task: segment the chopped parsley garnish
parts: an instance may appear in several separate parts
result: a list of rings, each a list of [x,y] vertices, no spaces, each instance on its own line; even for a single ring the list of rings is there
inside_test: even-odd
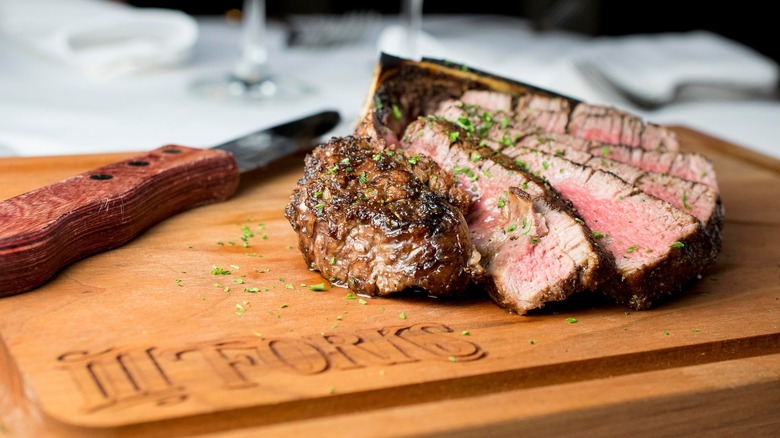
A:
[[[481,155],[480,153],[476,152],[471,152],[470,156],[470,160],[473,162],[476,162],[480,160],[482,156]]]
[[[576,323],[577,323],[577,319],[572,317],[568,317],[567,319],[566,317],[566,321],[571,324]]]
[[[507,232],[512,232],[516,230],[517,229],[517,225],[516,224],[512,224],[507,228]]]
[[[312,194],[312,196],[316,199],[317,199],[321,197],[323,192],[321,191],[317,191]]]
[[[358,300],[358,303],[362,305],[367,305],[368,303],[367,301],[361,298],[361,299]]]
[[[383,108],[383,104],[379,96],[375,96],[374,101],[375,106],[380,112]]]
[[[610,151],[610,148],[605,146],[606,147],[602,147],[601,150],[602,155],[606,156],[609,155]]]
[[[500,123],[501,123],[501,125],[502,129],[506,129],[509,123],[509,121],[508,117],[504,117],[504,119],[503,117]]]
[[[681,200],[684,207],[684,209],[689,210],[691,209],[690,205],[686,203],[687,199],[687,196],[685,192],[684,191],[681,197]]]
[[[544,170],[548,170],[549,168],[549,163],[546,161],[542,161],[542,168],[543,166]]]
[[[403,311],[399,313],[399,318],[403,320],[404,320],[408,317],[407,316]]]
[[[605,235],[597,231],[593,231],[592,234],[595,239],[600,239],[605,237]]]
[[[584,225],[584,221],[582,219],[574,217],[576,218],[574,218],[575,222],[576,222],[582,225]]]
[[[503,136],[502,137],[501,142],[504,146],[508,147],[512,147],[514,145],[511,140],[510,138],[505,135]]]
[[[400,110],[396,104],[392,104],[391,108],[392,110],[393,118],[394,116],[395,120],[401,120],[402,116],[402,114]]]
[[[453,132],[448,132],[448,135],[450,139],[451,143],[453,143],[457,141],[459,137],[459,132],[455,131]]]
[[[257,287],[254,287],[250,288],[244,288],[244,292],[251,293],[257,293],[259,292],[259,288]]]
[[[320,203],[316,205],[314,207],[320,215],[322,213],[325,206],[325,204],[324,203]]]
[[[327,175],[331,175],[335,173],[338,169],[338,166],[336,165],[332,166],[334,167],[329,168],[327,172],[326,173]]]
[[[468,132],[474,132],[475,129],[469,118],[464,116],[462,116],[458,118],[457,122],[458,126],[459,126]]]
[[[540,238],[538,237],[529,236],[529,239],[532,244],[535,244],[540,242]]]
[[[381,152],[380,153],[376,153],[372,158],[373,161],[377,161],[381,159],[383,155]]]
[[[416,154],[414,155],[408,159],[408,162],[413,165],[417,164],[420,157],[419,154]]]
[[[498,203],[497,204],[499,208],[505,207],[506,201],[503,197],[499,197]]]
[[[629,247],[624,251],[627,253],[632,253],[639,249],[639,245],[633,245]]]
[[[684,244],[682,242],[676,241],[670,245],[670,248],[680,248],[684,247]]]
[[[357,298],[353,293],[349,292],[350,293],[347,293],[345,297],[346,299],[355,300]]]
[[[230,275],[231,271],[223,269],[222,267],[218,266],[213,266],[213,268],[211,272],[212,275]]]
[[[309,289],[313,291],[322,291],[326,290],[325,287],[324,283],[317,283],[319,284],[315,284],[309,285]]]
[[[469,336],[470,335],[470,331],[466,330],[463,330],[461,333],[461,335],[465,336]]]
[[[348,157],[343,159],[340,162],[340,164],[346,165],[350,164],[350,160]]]

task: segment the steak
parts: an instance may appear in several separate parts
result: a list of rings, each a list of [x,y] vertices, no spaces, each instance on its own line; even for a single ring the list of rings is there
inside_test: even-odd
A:
[[[718,250],[700,222],[694,217],[668,203],[646,193],[611,173],[578,164],[555,155],[516,146],[512,151],[515,160],[527,170],[543,177],[563,196],[570,201],[604,247],[614,256],[618,275],[617,286],[608,291],[617,301],[636,309],[647,309],[660,297],[676,292],[685,283],[694,278],[713,262]]]
[[[470,123],[478,127],[480,136],[501,142],[505,145],[518,144],[533,147],[541,141],[555,140],[561,151],[570,150],[584,151],[593,155],[628,164],[652,172],[669,174],[687,180],[707,184],[717,192],[718,188],[716,176],[711,161],[701,154],[672,151],[650,151],[639,148],[622,145],[607,145],[567,134],[545,131],[535,122],[502,109],[492,110],[473,104],[468,104],[464,101],[446,100],[441,102],[435,113],[451,121],[456,121],[463,117],[468,118]],[[480,100],[476,97],[488,94],[480,91],[467,91],[463,96],[470,96],[470,101],[475,102]],[[488,117],[493,121],[486,130]]]
[[[700,273],[714,261],[720,248],[720,215],[714,218],[708,229],[696,218],[671,204],[647,193],[611,173],[573,162],[552,151],[547,152],[514,145],[505,132],[506,123],[496,124],[491,115],[486,122],[484,113],[481,122],[490,125],[487,129],[472,122],[470,118],[461,115],[454,124],[438,117],[438,123],[450,125],[449,132],[458,132],[457,138],[468,136],[509,156],[525,171],[542,177],[565,198],[569,200],[604,247],[613,256],[616,268],[615,282],[605,291],[619,302],[635,309],[646,309],[663,296],[674,293],[686,282]],[[416,133],[407,130],[403,139],[414,142]],[[580,160],[586,162],[593,157],[580,152]],[[499,135],[503,139],[499,142],[484,139]],[[451,114],[455,105],[450,105],[442,113]],[[486,269],[491,275],[490,262],[486,260]],[[476,238],[475,245],[484,254]],[[640,180],[641,176],[635,173],[634,180]],[[447,168],[439,159],[433,157],[443,167]],[[720,212],[714,206],[710,212]],[[473,222],[468,219],[473,232]],[[690,200],[698,199],[698,193]]]
[[[574,215],[570,206],[549,186],[534,176],[521,171],[515,163],[485,147],[480,147],[466,138],[467,133],[440,119],[420,119],[408,126],[401,143],[408,153],[428,155],[444,169],[450,170],[457,178],[457,183],[472,197],[472,205],[466,217],[474,244],[482,255],[482,262],[490,278],[486,288],[496,303],[522,313],[543,306],[545,302],[562,300],[574,293],[596,289],[615,271],[609,259],[599,247],[582,221]]]
[[[638,117],[610,107],[573,102],[569,99],[537,93],[526,93],[517,98],[516,104],[512,108],[512,95],[491,91],[470,90],[463,93],[460,99],[463,103],[479,106],[488,111],[514,112],[528,126],[539,132],[566,134],[579,138],[614,145],[623,145],[641,148],[645,150],[670,151],[679,151],[679,143],[674,132],[655,124],[645,123]]]
[[[542,151],[560,156],[574,162],[612,173],[645,192],[670,203],[679,209],[693,215],[703,223],[706,232],[718,240],[723,221],[722,205],[718,191],[705,184],[687,180],[672,175],[654,172],[650,172],[623,162],[616,161],[586,152],[568,149],[566,145],[549,137],[543,136],[526,136],[516,144],[520,147]],[[493,142],[489,145],[500,150],[509,156],[513,156],[514,146],[506,147]]]
[[[305,158],[305,173],[295,187],[285,211],[286,216],[299,238],[299,247],[308,266],[319,271],[334,284],[347,287],[359,294],[385,295],[413,288],[421,289],[434,296],[461,295],[472,281],[478,281],[485,271],[479,263],[480,256],[473,246],[463,214],[468,211],[470,199],[463,190],[455,186],[453,177],[439,168],[431,159],[415,154],[407,154],[381,141],[362,137],[349,136],[334,139],[316,148]]]

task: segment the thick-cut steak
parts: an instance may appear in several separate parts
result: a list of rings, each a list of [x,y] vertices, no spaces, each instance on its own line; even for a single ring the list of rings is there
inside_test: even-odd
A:
[[[557,193],[537,178],[523,172],[511,161],[485,147],[480,147],[465,139],[466,134],[453,125],[434,119],[420,119],[408,126],[401,143],[408,153],[427,154],[442,167],[455,175],[459,184],[473,199],[472,207],[466,217],[474,244],[482,255],[483,265],[492,279],[489,291],[497,303],[523,313],[531,309],[542,307],[545,302],[564,299],[573,293],[596,289],[613,271],[610,261],[598,246],[590,232]]]
[[[372,295],[385,295],[411,288],[424,289],[429,295],[457,295],[484,272],[479,262],[480,256],[473,246],[463,214],[468,210],[469,200],[466,194],[454,185],[452,177],[426,157],[385,146],[383,142],[350,136],[334,139],[316,148],[305,160],[305,174],[295,188],[285,214],[299,237],[299,247],[308,266],[319,271],[333,283],[348,287],[358,293]]]

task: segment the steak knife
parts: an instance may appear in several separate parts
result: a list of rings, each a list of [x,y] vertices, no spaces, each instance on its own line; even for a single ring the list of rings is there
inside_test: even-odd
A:
[[[40,286],[61,269],[85,257],[121,246],[158,222],[192,207],[227,200],[238,187],[240,173],[260,168],[291,153],[313,149],[315,140],[339,124],[340,116],[336,111],[324,111],[287,123],[253,133],[209,149],[202,149],[173,145],[166,145],[144,154],[104,166],[0,202],[0,297],[17,294]]]

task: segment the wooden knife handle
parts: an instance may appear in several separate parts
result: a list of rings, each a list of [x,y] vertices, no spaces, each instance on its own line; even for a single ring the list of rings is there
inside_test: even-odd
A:
[[[191,148],[173,145],[167,145],[145,154],[99,168],[15,197],[0,203],[0,297],[16,294],[39,286],[64,267],[84,257],[120,246],[158,222],[191,207],[224,200],[231,196],[238,186],[239,174],[236,162],[231,154],[220,150]]]

